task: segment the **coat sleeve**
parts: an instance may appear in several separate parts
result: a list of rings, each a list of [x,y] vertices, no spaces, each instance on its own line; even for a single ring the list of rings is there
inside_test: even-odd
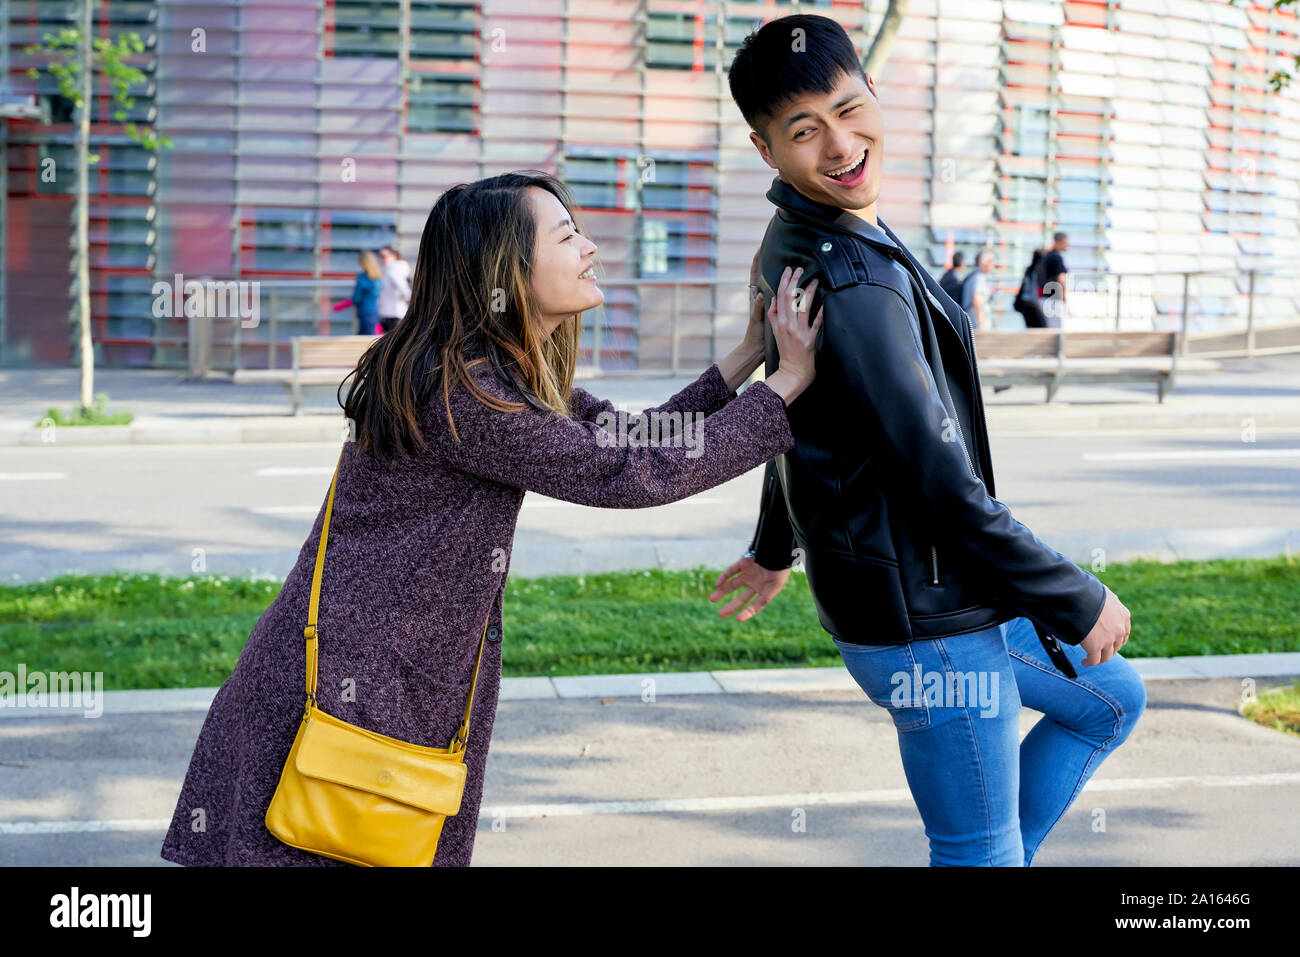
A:
[[[451,392],[451,410],[460,442],[449,433],[441,400],[435,402],[432,410],[443,421],[430,431],[440,452],[453,467],[481,478],[579,504],[613,508],[653,507],[686,498],[743,474],[794,445],[782,397],[762,382],[755,382],[732,401],[674,440],[650,444],[624,441],[595,423],[542,412],[528,406],[516,412],[499,411],[480,402],[461,385]],[[519,395],[481,374],[476,381],[490,394],[507,401],[517,400]]]
[[[1008,602],[1050,626],[1066,643],[1079,644],[1098,620],[1106,595],[1101,581],[1037,538],[1027,527],[1013,518],[1007,506],[989,495],[985,484],[974,475],[964,447],[961,423],[952,422],[923,351],[913,315],[901,296],[880,286],[853,285],[825,294],[824,341],[819,354],[819,381],[824,369],[864,424],[875,431],[888,470],[911,486],[932,511],[934,523],[959,544],[972,562],[989,568],[989,580],[1002,588]]]
[[[796,542],[780,480],[776,470],[776,463],[774,459],[766,464],[758,521],[750,548],[758,565],[769,570],[779,570],[791,567]]]
[[[695,419],[694,413],[709,415],[723,407],[737,395],[729,387],[715,362],[695,380],[660,405],[635,414],[616,410],[610,401],[598,398],[580,387],[574,386],[571,391],[572,418],[579,421],[597,422],[609,429],[612,425],[626,434],[638,419],[655,420],[656,413],[660,428],[669,427],[670,434],[676,432],[679,426]]]

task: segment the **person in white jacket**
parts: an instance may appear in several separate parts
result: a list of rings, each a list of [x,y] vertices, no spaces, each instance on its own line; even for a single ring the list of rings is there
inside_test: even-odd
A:
[[[390,331],[406,313],[411,293],[411,272],[409,263],[401,257],[395,247],[387,245],[379,250],[383,267],[383,278],[378,303],[378,311],[383,331]]]

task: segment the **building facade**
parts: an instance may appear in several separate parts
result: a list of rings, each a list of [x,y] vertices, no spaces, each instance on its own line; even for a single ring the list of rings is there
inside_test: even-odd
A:
[[[127,138],[105,94],[93,103],[90,227],[92,325],[98,361],[106,365],[185,366],[194,322],[159,309],[158,285],[176,278],[259,282],[261,323],[212,322],[216,366],[286,366],[290,335],[352,331],[349,314],[329,310],[356,271],[358,251],[393,241],[412,259],[429,208],[448,185],[522,167],[552,171],[571,185],[609,285],[605,307],[588,315],[582,346],[607,370],[695,367],[728,350],[744,330],[747,268],[772,209],[763,197],[775,173],[759,159],[727,88],[726,67],[744,36],[763,21],[792,12],[822,13],[844,24],[864,55],[886,8],[884,2],[739,3],[685,0],[98,0],[94,19],[100,36],[137,31],[148,44],[130,120],[155,123],[175,144],[154,154]],[[1300,290],[1286,259],[1300,225],[1300,84],[1274,93],[1267,78],[1300,52],[1296,17],[1265,4],[1210,0],[913,0],[886,66],[876,78],[886,122],[880,215],[937,273],[953,249],[994,248],[1002,294],[995,306],[999,325],[1021,328],[1008,299],[1032,250],[1059,228],[1071,234],[1070,274],[1096,286],[1096,304],[1139,294],[1118,316],[1080,308],[1070,322],[1175,329],[1189,285],[1193,329],[1238,321],[1251,280],[1256,321],[1295,320]],[[61,364],[74,359],[73,117],[49,76],[30,80],[25,45],[75,21],[81,0],[0,0],[5,93],[38,105],[41,118],[12,114],[2,122],[0,365]]]

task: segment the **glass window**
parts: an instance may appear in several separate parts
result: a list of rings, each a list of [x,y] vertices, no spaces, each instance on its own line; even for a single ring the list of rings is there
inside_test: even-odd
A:
[[[472,75],[436,75],[413,73],[409,79],[407,128],[413,132],[473,132],[477,125],[476,115],[478,107],[477,86]]]
[[[332,51],[336,57],[352,56],[398,58],[400,51],[400,30],[401,4],[396,0],[338,0],[334,4],[333,42]]]
[[[244,270],[263,271],[293,271],[311,273],[314,269],[314,247],[317,228],[316,210],[307,208],[244,208],[241,226],[240,268]]]
[[[412,61],[452,59],[458,61],[477,59],[477,31],[480,26],[476,3],[423,2],[425,0],[412,0],[410,12],[410,57]]]

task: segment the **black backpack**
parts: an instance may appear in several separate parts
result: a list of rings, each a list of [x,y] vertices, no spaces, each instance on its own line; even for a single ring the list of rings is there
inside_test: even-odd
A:
[[[1043,284],[1042,268],[1045,262],[1045,257],[1036,252],[1035,258],[1026,269],[1016,297],[1017,301],[1036,301],[1040,299],[1039,291]]]
[[[960,289],[960,297],[958,303],[964,311],[969,313],[973,304],[973,291],[975,283],[975,279],[979,273],[978,267],[971,269],[967,276],[961,280]]]

